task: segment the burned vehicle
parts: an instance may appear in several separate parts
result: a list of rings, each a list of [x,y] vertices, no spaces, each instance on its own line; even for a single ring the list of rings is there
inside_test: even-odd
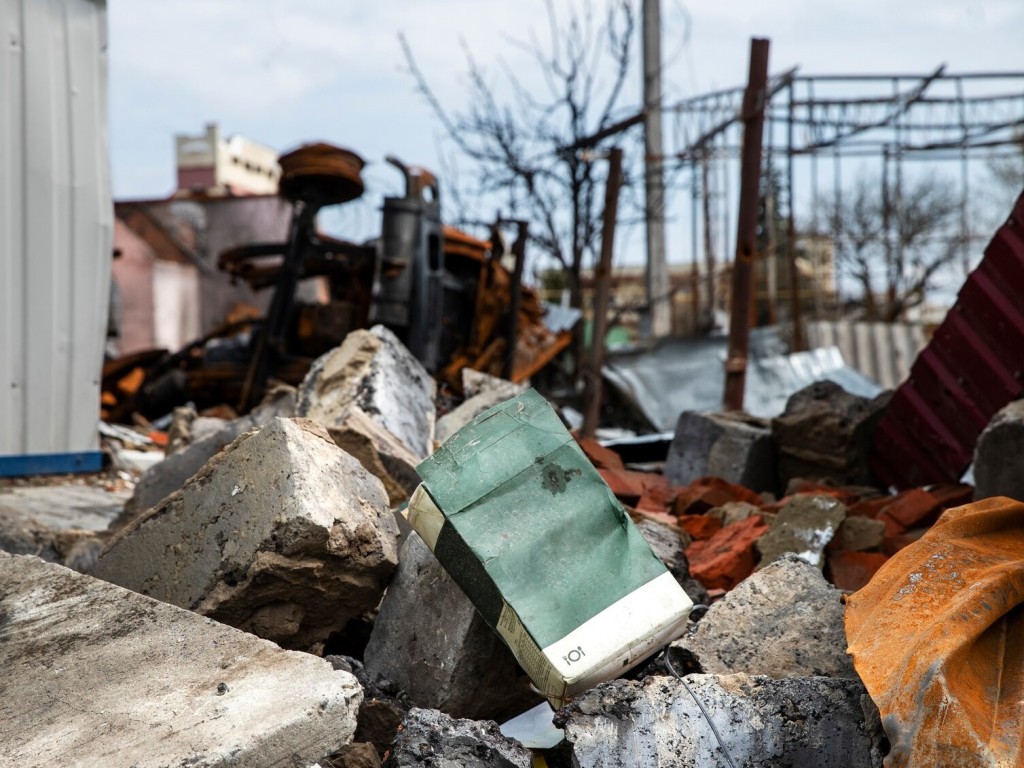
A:
[[[546,323],[547,311],[536,292],[520,283],[527,225],[519,221],[520,235],[508,254],[497,239],[484,241],[442,223],[439,184],[433,173],[390,157],[386,160],[404,175],[405,195],[384,198],[380,236],[361,244],[328,236],[317,228],[317,215],[322,209],[351,202],[363,195],[363,158],[349,150],[323,143],[305,145],[280,157],[279,195],[292,206],[286,241],[248,243],[219,253],[217,268],[258,292],[271,291],[268,307],[262,317],[246,317],[227,323],[178,351],[150,350],[107,362],[103,374],[103,417],[109,421],[128,421],[134,412],[150,419],[167,413],[175,406],[191,401],[200,409],[225,404],[242,414],[258,403],[271,380],[298,384],[316,357],[341,343],[350,331],[381,323],[392,330],[437,379],[457,395],[461,391],[461,370],[467,367],[521,381],[535,374],[571,343],[571,322]],[[320,286],[316,302],[300,296],[299,283],[316,278]]]

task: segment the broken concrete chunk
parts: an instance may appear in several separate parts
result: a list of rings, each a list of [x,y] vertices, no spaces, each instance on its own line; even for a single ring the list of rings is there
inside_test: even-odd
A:
[[[849,393],[836,383],[827,380],[817,382],[792,395],[787,402],[784,413],[772,420],[771,427],[778,454],[778,463],[781,487],[785,487],[791,478],[803,477],[829,481],[837,485],[872,485],[872,477],[868,467],[867,456],[874,430],[892,393],[885,392],[870,400]]]
[[[744,414],[708,413],[685,411],[680,415],[666,461],[665,474],[674,485],[687,485],[701,477],[715,476],[759,492],[775,492],[777,483],[775,449],[768,423],[764,420]]]
[[[464,398],[470,399],[484,392],[494,392],[500,394],[503,400],[523,394],[529,387],[528,382],[514,383],[508,380],[466,367],[462,369],[461,380]]]
[[[691,626],[690,632],[669,647],[691,653],[702,671],[711,674],[743,673],[777,678],[823,676],[855,678],[856,674],[846,650],[846,639],[843,623],[844,610],[839,592],[826,581],[819,569],[789,553],[749,577],[710,608],[700,622]]]
[[[327,764],[335,768],[380,768],[381,764],[380,758],[374,745],[366,742],[357,742],[343,747],[333,755]]]
[[[655,554],[665,565],[695,605],[706,604],[709,600],[707,591],[702,584],[691,576],[685,549],[691,542],[690,536],[684,532],[680,533],[667,526],[648,519],[642,519],[635,524]]]
[[[530,690],[528,679],[520,672],[510,651],[489,627],[418,535],[410,533],[403,544],[399,566],[384,598],[364,656],[367,673],[372,681],[389,680],[405,692],[414,706],[437,709],[457,717],[504,720],[536,705],[542,699]]]
[[[734,764],[746,768],[881,768],[883,736],[877,711],[859,680],[816,677],[778,679],[741,675],[688,675],[687,683],[710,715]],[[675,768],[715,768],[728,765],[716,738],[693,697],[676,678],[650,677],[641,682],[614,680],[585,693],[558,713],[556,722],[563,721],[574,768],[625,768],[633,766],[671,766]]]
[[[420,481],[414,469],[420,460],[394,435],[368,416],[357,405],[351,405],[327,429],[336,444],[359,461],[368,472],[381,480],[388,494],[390,505],[394,507],[407,500]]]
[[[40,522],[32,517],[16,514],[13,510],[0,506],[0,550],[7,553],[37,556],[48,562],[57,563],[79,571],[87,571],[93,564],[102,546],[102,542],[96,532],[79,529],[55,529]]]
[[[332,442],[324,427],[304,419],[276,419],[262,429],[239,438],[187,482],[185,487],[117,533],[98,561],[93,574],[111,582],[200,613],[295,649],[312,649],[352,618],[376,606],[397,563],[397,527],[381,483]]]
[[[0,555],[0,663],[5,671],[0,682],[0,742],[3,746],[2,764],[27,768],[56,766],[219,767],[310,765],[350,741],[362,692],[353,677],[308,654],[283,651],[276,645],[180,609],[33,558]]]
[[[705,515],[715,518],[721,521],[723,527],[742,521],[754,515],[764,515],[764,512],[758,507],[750,503],[739,501],[734,501],[711,509]]]
[[[123,515],[111,525],[112,530],[121,528],[141,513],[155,506],[169,495],[182,488],[187,480],[201,470],[209,460],[243,434],[267,423],[275,417],[290,417],[295,415],[296,389],[286,386],[278,386],[269,393],[261,404],[249,414],[230,421],[220,430],[196,439],[146,471],[137,484],[132,496],[125,505]]]
[[[490,408],[516,396],[522,392],[523,388],[502,380],[495,380],[509,386],[499,386],[486,388],[466,400],[449,412],[438,419],[435,439],[437,443],[442,443],[477,416]]]
[[[886,533],[886,526],[884,521],[858,515],[846,517],[839,527],[829,548],[851,551],[861,551],[875,549],[881,546]]]
[[[755,544],[761,556],[759,567],[764,567],[786,553],[792,553],[821,570],[824,566],[824,551],[846,516],[846,507],[833,497],[822,495],[800,495],[784,505],[772,522],[770,529]]]
[[[347,417],[348,407],[354,403],[367,415],[403,443],[420,460],[431,452],[435,418],[435,382],[427,371],[389,329],[379,325],[369,330],[352,331],[340,346],[318,358],[313,364],[299,388],[297,415],[317,421],[330,429],[339,426]]]
[[[454,719],[439,711],[416,708],[409,712],[384,764],[384,768],[418,768],[425,765],[434,768],[530,768],[533,764],[532,753],[514,740],[502,735],[496,722]]]
[[[1007,405],[996,414],[979,436],[975,451],[974,466],[975,500],[999,496],[1004,496],[1024,502],[1024,400],[1017,400]]]

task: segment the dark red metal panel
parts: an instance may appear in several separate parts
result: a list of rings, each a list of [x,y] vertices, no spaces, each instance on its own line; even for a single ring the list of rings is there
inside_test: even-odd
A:
[[[1024,392],[1024,194],[1020,195],[1006,224],[1001,226],[986,249],[983,260],[962,286],[956,303],[914,363],[909,376],[893,396],[875,432],[871,456],[872,469],[881,481],[900,488],[958,480],[971,462],[977,438],[995,413]]]

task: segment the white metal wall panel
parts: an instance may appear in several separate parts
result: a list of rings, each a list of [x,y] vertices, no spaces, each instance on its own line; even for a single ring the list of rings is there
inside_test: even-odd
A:
[[[106,0],[0,0],[0,31],[4,50],[0,56],[0,249],[0,456],[82,452],[96,449],[100,376],[107,318],[113,219],[107,144],[106,89]]]
[[[888,389],[896,388],[907,376],[918,352],[925,346],[926,339],[923,327],[918,324],[902,323],[885,323],[813,321],[807,323],[808,338],[811,348],[837,346],[847,364]]]

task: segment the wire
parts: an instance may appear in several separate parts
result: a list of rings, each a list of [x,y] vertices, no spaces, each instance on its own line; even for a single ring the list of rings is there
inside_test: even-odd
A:
[[[665,664],[668,669],[682,684],[686,690],[694,700],[711,729],[718,743],[720,749],[725,756],[730,768],[736,768],[736,765],[721,736],[704,705],[687,683],[685,679],[676,671],[670,659],[669,648],[666,648],[663,653],[663,657]]]

